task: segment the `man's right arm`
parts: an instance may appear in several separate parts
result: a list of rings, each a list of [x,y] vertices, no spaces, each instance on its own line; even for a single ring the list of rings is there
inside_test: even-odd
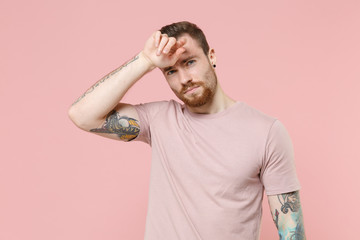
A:
[[[133,58],[98,81],[73,103],[68,112],[70,118],[79,128],[102,136],[120,140],[130,140],[137,136],[135,128],[139,128],[138,115],[134,107],[129,104],[125,104],[120,102],[123,97],[130,87],[144,75],[157,67],[165,67],[173,65],[177,60],[185,49],[182,47],[184,43],[177,42],[175,38],[169,38],[156,30],[147,41],[143,50]],[[161,54],[156,52],[161,49]],[[164,54],[165,50],[171,50]]]

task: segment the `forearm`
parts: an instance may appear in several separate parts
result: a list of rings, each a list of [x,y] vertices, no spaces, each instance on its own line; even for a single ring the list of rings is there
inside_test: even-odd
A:
[[[293,212],[287,217],[289,218],[284,217],[279,221],[278,226],[279,239],[282,240],[294,240],[292,239],[301,240],[306,240],[306,238],[304,228],[303,217],[301,207],[298,212]]]
[[[108,113],[116,107],[130,87],[144,75],[156,67],[161,68],[172,66],[176,63],[180,56],[185,50],[183,47],[185,41],[178,42],[174,37],[168,38],[166,34],[161,34],[161,31],[155,31],[146,42],[143,50],[136,56],[123,65],[107,75],[96,83],[81,96],[70,108],[68,114],[72,121],[79,127],[85,130],[89,130],[99,127],[104,121]]]
[[[73,103],[69,110],[69,115],[73,122],[80,127],[85,129],[94,126],[108,114],[121,100],[130,87],[136,82],[145,74],[155,68],[144,57],[141,52],[133,58],[98,81]]]
[[[278,230],[280,240],[306,240],[303,217],[302,209],[300,201],[299,191],[293,192],[271,196],[268,196],[269,201],[271,208],[271,213],[275,224]]]

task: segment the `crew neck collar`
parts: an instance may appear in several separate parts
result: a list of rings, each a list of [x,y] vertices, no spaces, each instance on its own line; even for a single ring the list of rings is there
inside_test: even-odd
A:
[[[207,114],[199,113],[195,113],[189,110],[187,106],[184,104],[183,103],[184,113],[187,115],[193,118],[204,119],[208,119],[221,117],[228,113],[229,111],[242,103],[241,101],[237,101],[225,109],[216,113]]]

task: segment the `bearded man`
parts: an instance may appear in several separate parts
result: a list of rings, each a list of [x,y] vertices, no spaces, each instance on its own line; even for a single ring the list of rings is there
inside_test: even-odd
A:
[[[281,239],[306,239],[303,224],[303,217],[299,195],[300,185],[296,173],[292,143],[286,128],[279,120],[260,111],[241,101],[232,99],[222,90],[215,71],[216,63],[215,50],[209,46],[202,30],[192,23],[185,21],[167,25],[152,34],[146,42],[144,48],[132,59],[101,79],[80,97],[69,109],[69,117],[81,129],[101,136],[123,141],[142,141],[152,146],[152,161],[148,209],[146,221],[145,240],[259,240],[262,212],[263,194],[265,190],[272,215]],[[160,69],[173,92],[183,103],[174,100],[145,103],[135,105],[120,102],[128,89],[143,76],[156,68]]]

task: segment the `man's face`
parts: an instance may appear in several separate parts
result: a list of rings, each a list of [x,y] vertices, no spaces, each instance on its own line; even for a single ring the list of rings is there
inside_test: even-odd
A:
[[[161,69],[170,87],[177,97],[190,107],[199,107],[211,101],[215,92],[217,84],[217,78],[208,56],[206,56],[196,40],[192,39],[187,33],[178,38],[178,40],[185,38],[187,43],[183,46],[186,50],[180,57],[178,61],[173,66]],[[213,51],[211,56],[214,57]]]

